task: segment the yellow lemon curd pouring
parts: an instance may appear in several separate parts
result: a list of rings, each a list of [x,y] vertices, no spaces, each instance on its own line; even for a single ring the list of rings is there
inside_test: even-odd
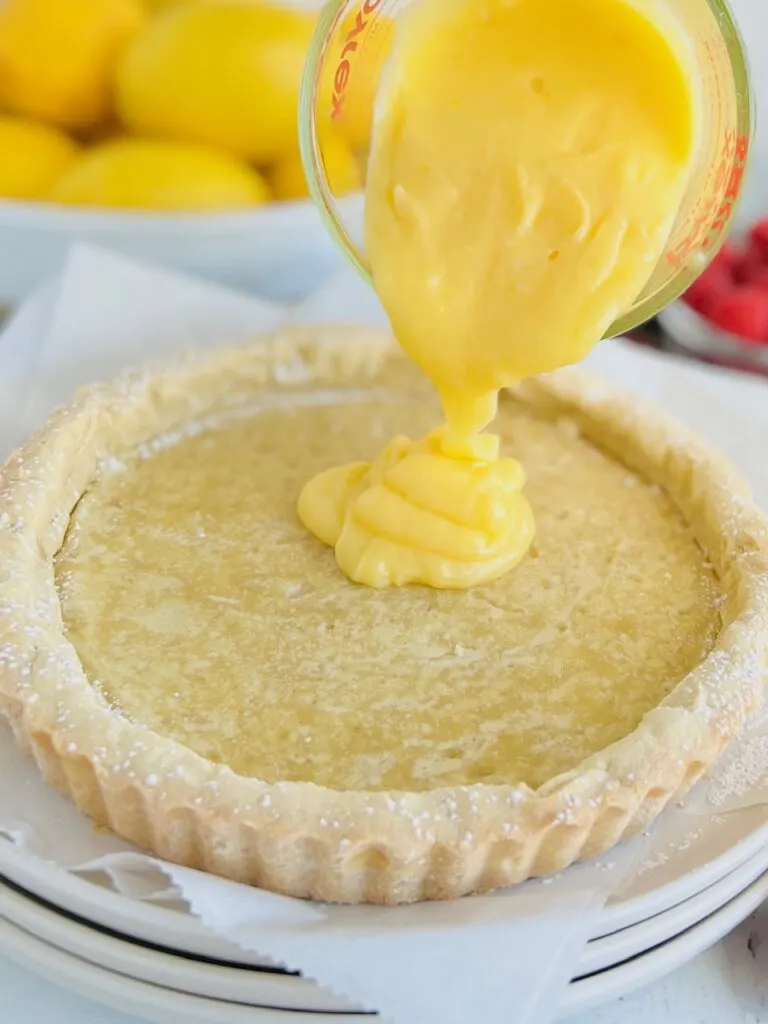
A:
[[[306,527],[334,550],[340,567],[352,580],[375,587],[420,583],[443,588],[465,588],[495,579],[523,559],[534,536],[533,514],[524,494],[524,471],[514,459],[499,457],[498,438],[483,432],[495,416],[499,390],[524,378],[576,362],[586,354],[639,295],[661,257],[691,175],[698,139],[698,104],[690,45],[662,0],[415,0],[398,20],[393,51],[378,94],[366,192],[366,242],[375,286],[402,347],[434,384],[442,401],[446,424],[421,441],[395,438],[373,464],[357,464],[323,472],[304,487],[297,510]]]

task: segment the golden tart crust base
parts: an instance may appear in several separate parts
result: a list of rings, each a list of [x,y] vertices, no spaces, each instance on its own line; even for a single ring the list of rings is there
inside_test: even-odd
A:
[[[107,457],[148,441],[182,423],[267,388],[371,378],[396,351],[388,334],[338,327],[287,330],[243,346],[190,357],[169,369],[126,375],[113,384],[87,388],[7,462],[0,477],[0,709],[50,781],[97,823],[165,859],[294,896],[329,901],[391,903],[450,898],[489,890],[563,869],[643,829],[668,803],[682,796],[714,761],[762,702],[768,641],[768,523],[752,502],[747,487],[719,455],[651,406],[572,369],[519,386],[520,397],[544,411],[573,420],[586,438],[665,490],[679,508],[719,575],[724,592],[723,627],[713,650],[631,734],[534,791],[526,785],[467,785],[412,792],[338,791],[303,782],[267,783],[240,775],[116,713],[89,680],[64,631],[53,561],[63,542],[73,508]]]
[[[494,426],[503,448],[526,466],[525,490],[537,520],[537,542],[515,572],[459,595],[422,586],[374,589],[350,584],[330,551],[300,524],[296,499],[307,480],[334,462],[376,457],[385,437],[426,435],[441,416],[434,392],[406,359],[391,359],[371,381],[273,389],[230,410],[215,410],[105,462],[74,510],[54,567],[65,630],[88,676],[121,714],[243,775],[269,782],[303,781],[338,790],[421,791],[472,783],[540,786],[626,735],[710,652],[721,630],[721,583],[679,510],[665,494],[585,439],[569,418],[553,417],[513,395],[504,394]]]

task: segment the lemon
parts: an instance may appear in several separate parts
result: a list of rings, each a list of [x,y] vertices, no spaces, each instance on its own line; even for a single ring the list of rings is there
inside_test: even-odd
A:
[[[136,134],[165,137],[213,146],[263,165],[291,152],[296,147],[298,98],[302,69],[315,21],[314,15],[253,0],[199,0],[193,4],[174,7],[152,20],[147,29],[122,56],[116,74],[116,99],[120,117]]]
[[[362,188],[362,176],[358,160],[346,143],[341,139],[331,136],[323,141],[321,146],[325,170],[333,195],[341,196]],[[291,156],[283,159],[271,167],[267,175],[274,199],[283,200],[303,198],[310,195],[300,155],[295,151]]]
[[[240,208],[268,201],[269,193],[263,178],[246,164],[228,155],[193,145],[137,139],[122,139],[97,146],[85,153],[51,189],[48,198],[55,202],[76,205],[171,211],[192,211]]]
[[[112,68],[119,52],[141,26],[143,13],[139,0],[5,0],[0,6],[0,106],[9,112],[47,121],[63,127],[77,130],[88,128],[104,119],[109,112]]]
[[[54,183],[71,165],[77,159],[78,147],[66,135],[54,128],[24,119],[0,115],[0,197],[16,199],[35,199],[45,195]]]

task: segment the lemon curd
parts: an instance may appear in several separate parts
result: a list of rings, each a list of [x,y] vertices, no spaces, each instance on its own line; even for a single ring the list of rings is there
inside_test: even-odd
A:
[[[535,532],[522,469],[512,458],[499,459],[498,438],[483,432],[495,417],[500,389],[526,377],[579,361],[641,292],[662,253],[689,180],[698,140],[698,102],[687,40],[670,14],[654,0],[416,0],[400,17],[392,53],[378,96],[366,195],[366,243],[376,288],[402,347],[438,389],[446,424],[418,442],[398,437],[373,464],[330,469],[308,483],[297,506],[303,522],[321,541],[334,547],[339,565],[352,580],[374,586],[426,583],[434,587],[462,588],[493,580],[523,559]]]

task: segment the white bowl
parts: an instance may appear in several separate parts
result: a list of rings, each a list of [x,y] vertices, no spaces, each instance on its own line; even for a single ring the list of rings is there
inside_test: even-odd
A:
[[[278,300],[288,301],[305,296],[342,264],[344,258],[325,228],[310,199],[292,202],[276,202],[244,211],[220,213],[162,214],[67,207],[50,204],[0,201],[0,305],[13,305],[60,268],[63,258],[73,243],[90,243],[157,265],[195,274],[202,278]],[[361,205],[360,197],[352,196],[345,203]]]

